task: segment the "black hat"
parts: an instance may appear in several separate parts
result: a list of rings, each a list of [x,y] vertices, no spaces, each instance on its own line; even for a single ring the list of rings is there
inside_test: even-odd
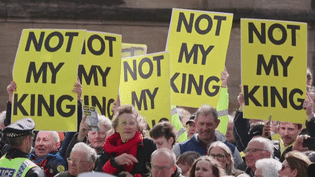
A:
[[[26,118],[19,120],[14,123],[13,123],[6,127],[3,131],[4,135],[8,138],[15,138],[27,135],[32,133],[35,127],[35,122],[30,118]]]
[[[258,136],[256,135],[261,136],[262,135],[264,126],[263,124],[256,124],[258,125],[254,125],[251,129],[249,133],[251,136]]]
[[[196,113],[193,113],[190,118],[186,123],[186,125],[190,123],[194,123],[194,119],[196,118]]]

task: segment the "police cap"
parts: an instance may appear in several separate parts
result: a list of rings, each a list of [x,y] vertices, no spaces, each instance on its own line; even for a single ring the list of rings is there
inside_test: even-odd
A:
[[[27,135],[32,133],[35,127],[35,122],[30,118],[26,118],[19,120],[14,123],[13,123],[6,127],[3,131],[4,135],[8,138],[15,138]]]

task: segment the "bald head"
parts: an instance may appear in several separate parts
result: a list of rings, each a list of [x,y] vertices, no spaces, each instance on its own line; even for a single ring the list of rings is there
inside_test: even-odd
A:
[[[171,177],[172,173],[173,175],[176,169],[175,162],[176,164],[176,157],[174,153],[169,149],[165,148],[159,148],[153,152],[151,156],[152,172],[152,176],[155,177],[159,177],[163,174],[164,177]]]

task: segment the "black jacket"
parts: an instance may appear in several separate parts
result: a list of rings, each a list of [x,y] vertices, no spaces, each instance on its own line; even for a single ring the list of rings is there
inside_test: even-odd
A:
[[[137,157],[138,163],[135,164],[132,171],[131,170],[131,174],[136,174],[134,173],[142,174],[143,177],[149,176],[150,174],[150,167],[151,167],[150,163],[151,159],[151,155],[156,149],[156,145],[152,140],[148,138],[144,138],[142,142],[138,145],[137,153]],[[111,157],[105,152],[100,155],[95,164],[95,171],[102,172],[103,172],[102,168],[105,163],[109,160],[111,160],[111,163],[113,167],[119,168],[122,170],[119,172],[123,171],[123,166],[119,166],[115,161],[113,157]]]

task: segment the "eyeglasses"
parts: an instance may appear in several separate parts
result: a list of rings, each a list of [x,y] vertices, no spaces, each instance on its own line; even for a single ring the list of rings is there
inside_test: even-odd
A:
[[[222,159],[227,156],[223,154],[211,154],[209,155],[213,158]]]
[[[83,161],[76,159],[67,158],[68,163],[72,162],[70,163],[74,162],[75,164],[79,164],[83,162],[90,162],[88,161]]]
[[[261,151],[267,151],[264,149],[253,148],[251,149],[245,149],[244,151],[245,155],[247,153],[253,153]]]
[[[151,164],[152,169],[155,168],[153,169],[162,170],[168,170],[172,168],[173,167],[163,166],[158,166]]]

